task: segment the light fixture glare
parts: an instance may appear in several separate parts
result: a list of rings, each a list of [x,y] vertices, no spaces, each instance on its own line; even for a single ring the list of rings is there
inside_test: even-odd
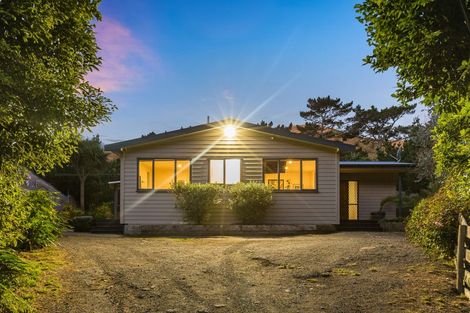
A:
[[[228,125],[224,126],[224,136],[229,139],[233,139],[236,135],[236,127],[233,125]]]

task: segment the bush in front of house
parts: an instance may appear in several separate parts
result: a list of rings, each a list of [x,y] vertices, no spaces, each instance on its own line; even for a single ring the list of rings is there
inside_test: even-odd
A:
[[[271,187],[261,183],[251,182],[246,183],[239,183],[230,187],[229,192],[231,207],[236,217],[244,224],[255,224],[263,222],[269,208],[272,204],[273,199],[272,196],[272,189]]]
[[[454,256],[454,250],[457,238],[458,221],[458,217],[460,213],[468,220],[470,217],[470,188],[468,188],[470,182],[470,178],[457,173],[456,175],[449,176],[444,184],[436,193],[429,197],[420,201],[415,207],[407,221],[405,230],[408,238],[413,242],[420,245],[428,252],[439,257],[450,258]]]
[[[47,246],[55,242],[63,231],[64,227],[64,223],[62,219],[58,214],[55,208],[57,206],[55,195],[45,190],[33,190],[26,193],[26,205],[25,210],[29,211],[29,214],[27,218],[24,222],[26,226],[21,240],[18,246],[24,249],[30,250]]]
[[[212,212],[221,204],[223,196],[224,190],[222,186],[214,184],[187,184],[179,183],[174,185],[172,189],[176,196],[176,206],[183,211],[183,217],[185,221],[196,224],[205,224],[209,219]]]
[[[69,225],[72,225],[70,224],[73,218],[84,215],[84,211],[79,208],[75,207],[74,205],[68,204],[63,206],[61,211],[59,211],[59,214],[63,221]]]
[[[110,202],[104,202],[98,206],[93,208],[90,213],[90,215],[94,217],[96,220],[100,220],[109,219],[113,218],[113,210],[112,203]]]

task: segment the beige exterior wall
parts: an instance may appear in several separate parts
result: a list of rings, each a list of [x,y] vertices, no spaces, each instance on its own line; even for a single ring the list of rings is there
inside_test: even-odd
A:
[[[370,220],[370,212],[375,212],[379,210],[381,201],[388,196],[394,196],[397,194],[396,187],[398,177],[396,176],[399,174],[391,173],[344,173],[340,176],[342,180],[355,180],[359,181],[359,220]],[[388,204],[383,208],[386,213],[386,218],[396,218],[396,206],[393,204]]]
[[[208,159],[213,158],[219,158],[226,157],[242,159],[242,181],[263,181],[263,159],[270,158],[316,158],[318,163],[318,192],[274,193],[274,204],[265,223],[274,224],[339,224],[339,218],[339,155],[336,148],[317,146],[280,138],[247,129],[239,129],[235,140],[222,139],[221,129],[214,129],[155,144],[148,145],[123,151],[121,157],[121,223],[130,224],[176,224],[183,223],[181,211],[175,207],[174,197],[171,193],[165,192],[145,193],[137,191],[137,158],[151,158],[192,159],[191,175],[193,183],[204,183],[208,181]],[[228,224],[237,222],[229,211],[219,213],[213,217],[213,223],[223,223]]]

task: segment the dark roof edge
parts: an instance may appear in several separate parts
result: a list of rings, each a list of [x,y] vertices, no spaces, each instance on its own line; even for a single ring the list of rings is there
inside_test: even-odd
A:
[[[249,129],[260,132],[276,136],[312,144],[336,148],[346,152],[355,151],[355,146],[336,141],[318,138],[302,134],[293,133],[286,129],[270,128],[271,127],[262,126],[246,122],[242,122],[230,119],[232,120],[223,120],[207,124],[203,124],[191,127],[152,135],[105,145],[105,150],[110,151],[118,152],[123,148],[146,144],[161,140],[163,140],[199,132],[222,126],[226,121],[230,121],[242,128]]]

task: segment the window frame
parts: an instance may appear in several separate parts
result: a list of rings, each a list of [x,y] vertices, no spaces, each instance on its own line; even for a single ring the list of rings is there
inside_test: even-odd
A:
[[[173,175],[175,184],[177,181],[177,161],[189,161],[190,165],[189,166],[189,183],[193,182],[192,181],[192,160],[188,158],[180,158],[174,159],[176,158],[137,158],[137,162],[136,166],[137,168],[136,187],[136,191],[140,193],[154,192],[158,193],[159,192],[168,192],[172,189],[155,189],[155,161],[174,161],[174,173]],[[152,161],[152,188],[148,189],[143,189],[139,188],[139,165],[140,161]]]
[[[277,161],[277,189],[273,189],[274,192],[287,193],[319,193],[318,182],[318,158],[299,158],[292,157],[288,158],[264,158],[262,161],[262,180],[263,184],[266,184],[265,179],[265,161]],[[289,160],[296,161],[300,161],[300,190],[292,190],[280,189],[280,162]],[[315,189],[303,189],[303,161],[315,161]]]
[[[208,183],[215,184],[217,184],[225,186],[231,186],[235,184],[226,184],[226,160],[231,160],[235,159],[240,161],[240,179],[239,183],[243,181],[242,177],[243,167],[243,158],[233,157],[225,156],[227,157],[217,157],[209,158],[207,159],[208,163],[207,165],[208,167],[208,174],[207,179]],[[222,184],[218,183],[211,183],[210,180],[210,175],[211,173],[210,168],[210,164],[211,160],[222,160],[223,162],[223,182]]]

